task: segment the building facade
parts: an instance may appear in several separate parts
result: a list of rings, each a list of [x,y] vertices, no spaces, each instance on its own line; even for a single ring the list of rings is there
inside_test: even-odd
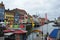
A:
[[[15,18],[14,16],[15,23],[21,23],[25,22],[25,17],[27,14],[25,10],[19,9],[17,8],[12,10],[15,12]]]
[[[11,10],[15,12],[14,21],[15,24],[19,23],[19,19],[20,17],[19,18],[20,15],[17,9],[15,9]]]
[[[44,25],[45,23],[45,18],[39,18],[40,25]]]
[[[3,21],[4,21],[4,16],[5,8],[3,2],[1,2],[0,5],[0,22]]]
[[[12,11],[8,9],[9,10],[5,10],[5,19],[7,19],[6,22],[9,22],[9,26],[12,26],[14,22],[14,14],[16,14]]]
[[[16,14],[18,14],[15,16],[18,16],[19,23],[23,23],[25,18],[25,15],[27,15],[27,12],[24,10],[16,8],[15,10],[17,10]]]

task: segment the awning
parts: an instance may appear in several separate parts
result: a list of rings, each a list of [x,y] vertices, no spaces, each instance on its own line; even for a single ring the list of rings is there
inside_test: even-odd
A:
[[[25,30],[4,30],[4,33],[8,33],[11,32],[17,34],[23,34],[28,32]]]
[[[23,34],[28,32],[24,30],[19,30],[14,32],[16,34]]]
[[[24,24],[20,24],[20,28],[24,28]]]
[[[49,36],[49,37],[54,38],[56,38],[58,33],[58,30],[60,29],[54,29]]]

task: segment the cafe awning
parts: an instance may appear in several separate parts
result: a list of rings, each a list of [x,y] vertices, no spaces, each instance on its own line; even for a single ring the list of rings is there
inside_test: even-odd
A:
[[[4,30],[4,33],[8,33],[11,32],[17,34],[23,34],[28,32],[24,30]]]
[[[19,30],[14,32],[16,34],[23,34],[28,32],[24,30]]]

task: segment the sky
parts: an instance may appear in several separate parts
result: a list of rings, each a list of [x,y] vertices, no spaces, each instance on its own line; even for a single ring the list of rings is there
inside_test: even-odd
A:
[[[60,0],[1,0],[0,1],[1,4],[1,1],[3,1],[4,5],[5,3],[5,8],[8,9],[12,9],[17,8],[26,10],[28,14],[29,13],[31,15],[35,15],[33,14],[40,16],[41,17],[45,17],[45,13],[47,13],[47,15],[48,19],[52,20],[60,16]]]

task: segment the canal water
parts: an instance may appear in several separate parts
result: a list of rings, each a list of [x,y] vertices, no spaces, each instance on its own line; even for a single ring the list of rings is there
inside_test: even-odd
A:
[[[48,31],[49,35],[52,31],[52,30],[57,29],[59,28],[57,27],[52,26],[55,24],[53,23],[48,23],[50,24],[46,24],[42,26],[34,28],[33,30],[39,30],[43,31],[43,34],[47,34]],[[38,32],[34,32],[29,35],[27,40],[32,40],[36,38],[38,36],[35,36],[39,33]]]

